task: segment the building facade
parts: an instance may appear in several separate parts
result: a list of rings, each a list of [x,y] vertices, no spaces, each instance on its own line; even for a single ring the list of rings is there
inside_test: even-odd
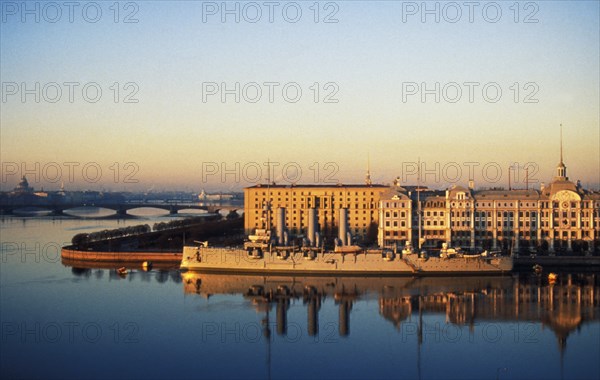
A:
[[[340,213],[340,209],[347,209],[349,232],[359,241],[375,240],[379,218],[378,207],[382,194],[388,190],[387,186],[373,184],[355,185],[260,185],[244,188],[244,217],[246,234],[252,234],[257,229],[267,228],[272,229],[277,225],[278,209],[285,208],[285,228],[293,235],[306,235],[308,226],[309,209],[315,209],[320,234],[325,238],[334,238],[338,232]]]
[[[600,192],[594,192],[583,189],[580,184],[571,182],[566,175],[566,168],[561,158],[554,180],[547,186],[543,186],[538,190],[485,190],[475,191],[472,184],[467,188],[455,186],[445,191],[432,191],[425,189],[406,189],[398,186],[386,193],[379,203],[380,224],[378,230],[378,242],[380,246],[399,247],[409,242],[418,247],[420,233],[422,248],[440,248],[443,242],[453,246],[476,248],[512,250],[560,250],[589,251],[600,248]],[[411,215],[410,220],[406,220],[406,215]]]

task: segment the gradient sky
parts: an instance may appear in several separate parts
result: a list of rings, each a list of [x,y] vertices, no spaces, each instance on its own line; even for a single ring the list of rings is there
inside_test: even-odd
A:
[[[487,22],[482,15],[483,1],[475,9],[473,23],[469,22],[467,7],[461,5],[462,17],[454,24],[429,14],[423,24],[420,13],[403,17],[403,10],[415,3],[387,1],[350,1],[320,2],[319,23],[314,22],[313,2],[296,2],[303,11],[299,22],[291,23],[282,18],[283,1],[275,10],[273,23],[269,22],[266,6],[257,23],[236,22],[230,14],[223,24],[220,12],[203,22],[204,2],[135,1],[137,23],[121,22],[134,8],[121,9],[116,24],[110,2],[99,2],[103,14],[95,24],[82,19],[83,1],[70,23],[66,6],[59,21],[48,23],[43,14],[46,3],[40,2],[40,23],[29,14],[23,23],[21,3],[2,2],[0,72],[3,89],[1,132],[2,190],[13,189],[19,177],[8,172],[14,163],[40,167],[39,176],[27,175],[34,188],[57,189],[60,184],[51,170],[44,174],[42,167],[63,166],[60,178],[68,189],[143,190],[147,189],[236,190],[247,185],[242,168],[269,160],[280,163],[274,179],[285,184],[281,166],[302,168],[301,183],[322,182],[324,175],[333,173],[325,164],[332,161],[339,170],[332,178],[345,183],[363,183],[368,155],[373,181],[387,183],[402,175],[410,185],[417,179],[404,170],[419,159],[431,170],[455,162],[464,168],[457,182],[464,185],[469,179],[464,161],[481,163],[474,175],[477,186],[506,186],[510,162],[538,164],[533,180],[550,182],[559,159],[559,124],[564,125],[564,157],[569,177],[595,189],[600,186],[600,33],[598,1],[559,1],[519,2],[519,22],[515,23],[514,2],[498,2],[503,14],[497,23]],[[203,103],[203,86],[207,82],[225,82],[229,88],[250,83],[279,82],[273,103],[269,103],[265,86],[261,100],[255,103],[211,96]],[[464,86],[461,99],[454,103],[428,96],[423,104],[419,94],[403,100],[403,82],[436,84],[479,82],[471,104]],[[41,87],[49,83],[78,82],[73,103],[69,102],[65,85],[59,102],[35,101],[33,96],[8,95],[10,83],[24,83],[32,89],[37,81]],[[113,102],[112,83],[119,82],[121,97],[129,92],[122,87],[129,81],[137,85],[136,103]],[[80,93],[83,84],[96,82],[104,90],[98,103],[87,103]],[[297,103],[285,102],[280,88],[288,82],[297,82],[304,93]],[[494,82],[504,91],[498,103],[487,103],[480,92],[483,84]],[[480,167],[491,162],[505,169],[498,183],[485,180]],[[224,164],[233,171],[239,162],[240,177],[205,174],[211,163]],[[87,182],[80,168],[89,162],[103,169],[98,183]],[[428,186],[445,189],[456,172],[440,170],[439,181],[429,175]],[[328,81],[337,84],[336,103],[323,103]],[[129,162],[137,164],[136,183],[126,182],[124,165]],[[529,81],[537,86],[536,103],[524,103]],[[314,103],[311,85],[320,83],[320,102]],[[511,87],[516,81],[520,86],[519,101],[515,104]],[[337,6],[336,23],[321,22]],[[71,179],[64,162],[79,162]],[[537,6],[536,23],[522,22]],[[315,178],[314,162],[321,168],[320,178]],[[122,168],[115,181],[114,162]],[[454,17],[453,9],[447,8],[447,17]],[[55,16],[47,7],[47,19]],[[439,2],[441,13],[447,2]]]

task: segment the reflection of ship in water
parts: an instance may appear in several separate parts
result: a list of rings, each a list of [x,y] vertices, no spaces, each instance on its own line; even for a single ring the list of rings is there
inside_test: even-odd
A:
[[[301,300],[307,308],[307,331],[309,336],[316,336],[319,332],[318,314],[322,304],[327,298],[332,299],[339,308],[338,332],[341,337],[349,334],[349,316],[354,300],[365,299],[375,294],[377,290],[370,285],[379,279],[369,278],[312,277],[258,276],[234,276],[211,274],[202,274],[195,272],[187,272],[182,274],[185,293],[195,293],[207,297],[218,294],[242,294],[244,298],[250,301],[259,312],[269,312],[274,305],[276,312],[276,328],[278,334],[285,335],[287,331],[287,311],[292,300]],[[388,282],[404,287],[413,280],[410,278],[390,278]]]
[[[319,335],[319,312],[323,303],[329,298],[338,306],[338,332],[341,337],[350,334],[350,316],[353,304],[361,300],[377,300],[379,304],[379,314],[400,330],[402,323],[416,323],[421,329],[423,316],[434,315],[444,315],[447,323],[473,328],[477,322],[524,322],[539,323],[555,332],[561,350],[565,348],[567,336],[588,321],[600,320],[600,277],[595,274],[561,275],[555,284],[549,284],[546,278],[534,277],[433,277],[411,278],[310,277],[259,276],[234,276],[188,272],[183,274],[184,293],[195,293],[208,297],[218,294],[241,294],[261,312],[267,312],[275,307],[277,333],[284,336],[287,331],[287,310],[293,300],[301,301],[307,307],[307,331],[310,336]]]

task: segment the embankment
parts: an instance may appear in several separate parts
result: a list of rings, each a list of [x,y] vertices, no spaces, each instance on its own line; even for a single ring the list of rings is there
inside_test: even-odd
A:
[[[136,262],[151,261],[154,263],[178,263],[181,261],[182,253],[181,251],[173,252],[157,251],[159,252],[145,251],[115,252],[105,251],[79,250],[72,246],[67,246],[62,248],[61,253],[62,260],[79,261],[104,262]]]

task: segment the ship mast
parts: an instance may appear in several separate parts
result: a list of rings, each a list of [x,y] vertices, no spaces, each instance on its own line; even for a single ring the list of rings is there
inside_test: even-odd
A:
[[[269,231],[271,230],[271,211],[270,190],[270,186],[271,182],[270,175],[270,160],[268,157],[267,166],[268,170],[267,177],[267,190],[266,211],[266,218],[267,226],[266,230]]]
[[[367,186],[371,186],[372,184],[372,182],[370,172],[370,154],[368,154],[367,170],[365,180],[365,182]]]
[[[418,167],[417,188],[417,192],[418,214],[418,248],[420,253],[422,241],[421,218],[421,211],[420,190],[420,171],[421,167],[420,162],[420,157],[418,160]]]

